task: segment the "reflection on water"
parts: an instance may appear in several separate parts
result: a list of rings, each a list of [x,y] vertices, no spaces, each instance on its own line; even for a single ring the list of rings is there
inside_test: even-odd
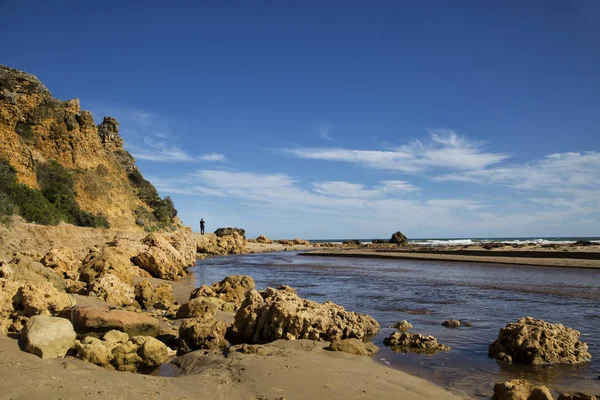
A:
[[[300,296],[320,302],[329,300],[342,305],[348,310],[370,314],[380,322],[383,330],[372,340],[382,349],[375,358],[385,363],[472,396],[489,396],[494,382],[517,378],[529,379],[557,388],[577,388],[600,394],[600,285],[600,270],[570,269],[453,262],[315,257],[304,257],[291,252],[211,258],[201,261],[194,270],[197,284],[210,284],[229,275],[251,275],[259,288],[276,287],[285,284],[295,288]],[[487,357],[487,347],[497,336],[499,329],[510,322],[527,315],[554,323],[560,322],[582,332],[582,340],[588,343],[593,362],[576,365],[557,365],[534,367],[501,365]],[[451,351],[428,356],[393,352],[382,344],[383,338],[394,331],[387,326],[405,318],[414,325],[412,332],[434,335],[440,343],[451,346]],[[450,329],[440,326],[445,319],[459,319],[473,322],[473,328]]]

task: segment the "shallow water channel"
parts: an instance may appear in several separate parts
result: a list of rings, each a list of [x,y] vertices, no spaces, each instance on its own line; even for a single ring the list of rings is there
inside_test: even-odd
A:
[[[382,330],[373,340],[382,350],[375,356],[376,360],[475,398],[490,398],[494,381],[522,378],[543,383],[554,389],[586,391],[596,395],[600,394],[600,270],[432,261],[388,260],[302,256],[294,252],[284,252],[210,258],[199,262],[193,270],[198,285],[209,284],[230,275],[251,275],[260,289],[286,284],[297,289],[299,296],[320,302],[329,300],[344,306],[346,310],[369,314],[380,322]],[[576,365],[532,367],[504,366],[487,357],[487,346],[495,340],[501,327],[526,315],[555,323],[559,322],[581,331],[581,340],[588,343],[593,362]],[[386,327],[403,318],[414,324],[413,332],[433,335],[442,343],[451,346],[451,351],[430,356],[413,354],[395,353],[383,345],[383,338],[395,330]],[[472,328],[449,329],[440,325],[446,319],[457,319],[474,322]]]

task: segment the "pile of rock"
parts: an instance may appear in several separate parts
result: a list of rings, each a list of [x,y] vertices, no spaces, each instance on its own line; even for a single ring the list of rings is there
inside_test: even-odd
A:
[[[274,242],[273,240],[269,238],[264,235],[260,235],[255,239],[257,243],[266,244],[273,244]]]
[[[190,296],[190,301],[201,298],[210,298],[215,299],[219,310],[230,312],[235,312],[240,306],[245,298],[248,291],[255,289],[255,283],[252,277],[248,276],[228,276],[219,282],[215,282],[210,286],[203,285],[193,291]]]
[[[280,339],[304,339],[332,341],[336,339],[356,338],[361,340],[376,334],[380,328],[378,322],[369,316],[345,311],[343,307],[330,302],[320,303],[300,298],[291,288],[285,287],[279,289],[269,288],[262,293],[255,290],[247,291],[245,299],[235,316],[233,325],[229,330],[227,337],[232,343],[264,343]]]
[[[545,385],[535,385],[525,380],[519,379],[515,379],[513,380],[494,384],[494,394],[491,400],[555,400],[551,392]],[[574,394],[561,393],[556,400],[597,400],[596,396],[579,392]]]
[[[384,340],[384,344],[391,347],[393,351],[413,352],[427,354],[432,354],[441,351],[449,351],[451,347],[438,343],[436,338],[430,335],[428,337],[421,334],[396,331],[386,338]]]
[[[236,230],[226,236],[218,236],[211,234],[204,235],[197,237],[196,247],[197,253],[199,253],[200,257],[205,257],[211,255],[244,254],[247,250],[247,246],[248,242],[243,235],[240,235]]]
[[[147,271],[153,276],[161,279],[176,280],[186,275],[185,268],[190,265],[188,260],[164,237],[156,233],[152,233],[142,240],[142,243],[148,246],[146,250],[142,251],[132,259],[134,264]]]
[[[227,330],[227,326],[224,322],[210,319],[211,318],[191,318],[183,321],[179,330],[179,346],[177,352],[179,354],[184,354],[191,351],[202,349],[221,349],[227,347],[229,344],[225,337]]]
[[[154,288],[148,280],[142,280],[135,285],[134,291],[135,299],[141,308],[148,309],[154,308],[162,310],[170,310],[176,303],[175,297],[174,297],[171,284],[163,283]]]
[[[37,315],[44,315],[46,316],[55,315],[67,307],[76,303],[67,293],[58,291],[50,282],[32,282],[16,281],[3,278],[0,278],[0,334],[15,333],[20,333],[28,318]]]
[[[164,363],[174,354],[164,343],[150,336],[135,336],[130,338],[128,334],[117,330],[112,330],[103,335],[102,339],[92,336],[88,336],[75,343],[76,357],[100,366],[110,369],[133,372],[148,370],[159,366]]]
[[[554,363],[577,363],[591,360],[587,344],[579,341],[580,333],[572,328],[566,327],[561,324],[552,324],[529,317],[520,318],[516,323],[511,323],[501,329],[498,338],[489,347],[488,356],[504,362],[527,364],[532,365]]]
[[[491,400],[518,400],[522,399],[526,400],[530,399],[541,400],[553,400],[553,396],[547,387],[542,385],[538,386],[532,384],[525,380],[519,379],[515,379],[510,381],[498,383],[494,384],[494,394]]]

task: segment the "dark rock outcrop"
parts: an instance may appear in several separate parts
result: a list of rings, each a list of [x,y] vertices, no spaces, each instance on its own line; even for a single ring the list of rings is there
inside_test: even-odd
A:
[[[219,228],[213,233],[218,237],[222,237],[226,236],[231,235],[235,232],[236,232],[245,239],[245,230],[240,228],[226,227],[228,228]]]
[[[406,245],[408,244],[408,240],[406,236],[399,231],[393,234],[389,241],[390,244]]]

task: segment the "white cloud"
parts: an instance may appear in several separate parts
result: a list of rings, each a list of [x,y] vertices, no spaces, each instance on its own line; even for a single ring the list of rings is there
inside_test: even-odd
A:
[[[350,198],[367,198],[382,197],[391,193],[410,192],[419,190],[420,189],[404,181],[392,180],[388,180],[384,181],[380,181],[378,186],[371,189],[367,189],[361,184],[342,181],[317,182],[312,184],[316,192],[323,195]]]
[[[530,190],[544,189],[552,191],[567,191],[576,188],[582,189],[600,187],[600,152],[570,153],[558,153],[549,155],[542,159],[523,164],[516,164],[503,167],[481,169],[459,172],[438,176],[433,180],[440,181],[459,181],[486,184],[499,184],[509,186],[517,189]]]
[[[509,155],[498,153],[487,153],[482,151],[480,143],[470,141],[451,130],[430,131],[430,141],[414,141],[407,145],[401,146],[392,150],[364,150],[337,148],[332,149],[326,148],[306,148],[290,149],[286,151],[300,158],[319,160],[347,162],[378,169],[393,170],[409,173],[416,173],[441,168],[459,170],[468,170],[484,168],[490,165],[498,163],[506,159]]]
[[[225,157],[223,154],[217,153],[208,153],[201,156],[199,157],[204,161],[225,161]]]

